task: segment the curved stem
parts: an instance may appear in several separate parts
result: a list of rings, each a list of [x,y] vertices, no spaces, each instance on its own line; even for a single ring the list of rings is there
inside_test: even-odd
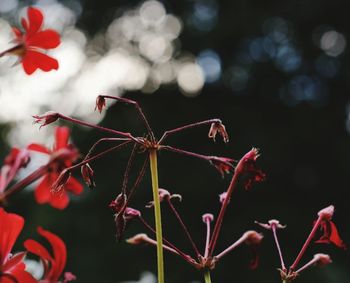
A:
[[[205,283],[211,283],[211,279],[210,272],[209,270],[206,270],[204,274],[204,277]]]
[[[152,149],[149,151],[150,155],[150,166],[152,183],[153,197],[154,205],[155,221],[156,231],[157,251],[157,255],[158,277],[158,283],[164,283],[164,273],[163,250],[162,228],[161,219],[161,213],[159,195],[158,188],[159,190],[158,180],[157,157],[157,153],[155,149]]]

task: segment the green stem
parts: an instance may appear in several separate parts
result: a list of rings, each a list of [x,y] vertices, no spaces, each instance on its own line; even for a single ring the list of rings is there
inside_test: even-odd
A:
[[[161,213],[159,195],[158,188],[159,190],[158,180],[157,157],[157,153],[155,149],[152,149],[149,151],[150,155],[150,166],[152,183],[153,197],[154,204],[155,222],[156,229],[157,251],[157,255],[158,277],[158,283],[164,283],[164,273],[163,250],[163,241],[162,234]]]
[[[211,279],[210,272],[209,270],[206,270],[204,274],[205,283],[211,283]]]

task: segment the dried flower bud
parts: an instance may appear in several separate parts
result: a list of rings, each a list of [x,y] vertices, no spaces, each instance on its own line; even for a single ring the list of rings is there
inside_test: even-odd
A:
[[[88,186],[91,189],[95,188],[96,186],[94,179],[94,172],[88,163],[85,163],[81,168],[81,173],[84,181]]]
[[[138,210],[134,209],[130,207],[126,207],[125,212],[125,216],[127,220],[130,220],[141,216],[141,212]]]
[[[329,206],[323,209],[318,212],[318,216],[322,218],[322,220],[329,221],[332,219],[334,212],[334,206],[332,205]]]
[[[259,156],[259,152],[257,148],[252,148],[249,152],[244,155],[238,163],[235,170],[237,174],[243,176],[244,180],[244,186],[246,190],[250,189],[253,183],[257,182],[261,182],[265,180],[265,174],[257,167],[256,162],[256,161]]]
[[[208,221],[211,222],[215,219],[214,218],[213,214],[207,213],[203,215],[202,218],[203,222],[206,224]]]
[[[329,264],[333,262],[332,261],[329,255],[320,253],[314,255],[315,265],[320,266],[324,266]]]
[[[227,133],[224,125],[220,122],[216,122],[212,123],[208,134],[208,137],[213,139],[215,141],[217,133],[219,133],[223,139],[223,140],[226,144],[229,140],[229,137]]]
[[[218,157],[214,156],[210,158],[210,163],[218,170],[222,177],[224,177],[225,173],[227,174],[231,172],[234,168],[233,164],[232,164],[235,160],[229,158],[223,157]]]
[[[41,115],[35,115],[31,116],[35,119],[34,121],[35,125],[36,123],[41,125],[40,128],[44,126],[52,123],[56,121],[59,117],[59,113],[51,111],[49,111]]]
[[[146,235],[148,234],[143,233],[139,233],[141,234],[138,234],[126,240],[127,243],[137,245],[141,244],[146,243],[148,238],[150,238]]]
[[[262,240],[263,239],[263,235],[262,234],[252,230],[251,230],[244,233],[243,236],[245,239],[245,243],[248,245],[255,245],[259,244]]]
[[[65,189],[64,188],[68,181],[71,175],[71,172],[68,170],[63,170],[60,174],[59,176],[53,184],[51,190],[52,192],[57,193],[58,193]]]
[[[182,200],[182,196],[179,194],[172,194],[168,191],[164,189],[160,188],[158,190],[160,203],[161,202],[165,200],[170,200],[176,198],[181,202]],[[151,201],[144,207],[149,208],[150,208],[154,206],[154,201]]]
[[[97,96],[96,100],[95,110],[96,112],[96,108],[101,114],[102,110],[106,107],[106,101],[104,97],[100,95],[98,96]]]
[[[286,228],[286,225],[281,225],[279,221],[275,219],[273,219],[268,221],[268,224],[257,222],[259,221],[255,221],[255,223],[264,228],[268,230],[275,229],[282,229]]]

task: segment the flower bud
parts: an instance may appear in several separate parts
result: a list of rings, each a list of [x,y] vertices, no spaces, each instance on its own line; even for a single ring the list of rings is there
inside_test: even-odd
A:
[[[35,115],[31,116],[36,120],[34,120],[34,124],[36,124],[36,123],[41,125],[40,128],[44,126],[52,123],[56,121],[59,117],[59,113],[51,111],[49,111],[41,115]]]
[[[229,140],[229,137],[227,133],[224,125],[220,122],[218,122],[212,123],[208,134],[208,137],[213,139],[215,142],[216,136],[219,133],[223,139],[223,140],[226,144]]]
[[[96,186],[94,179],[94,172],[88,163],[85,163],[81,168],[81,173],[84,181],[88,186],[91,189],[95,188]]]
[[[320,253],[314,255],[315,265],[322,266],[328,265],[328,264],[332,263],[332,261],[329,255]]]
[[[146,243],[148,238],[147,234],[143,233],[139,233],[141,234],[138,234],[126,240],[127,243],[136,245]]]
[[[273,219],[268,221],[268,224],[257,222],[259,221],[255,221],[255,223],[264,228],[268,230],[275,229],[282,229],[286,228],[286,225],[281,225],[279,221],[275,219]]]
[[[104,97],[100,95],[98,96],[97,96],[96,100],[95,110],[96,112],[96,108],[101,114],[102,110],[106,107],[106,101]]]
[[[248,245],[255,245],[259,244],[262,240],[263,239],[263,235],[262,234],[252,230],[251,230],[244,233],[243,236],[245,239],[245,243]]]
[[[215,219],[214,218],[213,214],[207,213],[202,216],[202,221],[206,224],[208,221],[211,222]]]
[[[60,174],[59,176],[53,184],[51,190],[52,192],[57,193],[62,191],[67,183],[71,175],[71,172],[68,170],[63,170]]]
[[[318,212],[318,216],[322,218],[322,220],[330,221],[332,219],[334,212],[334,206],[332,205],[329,206],[323,209]]]

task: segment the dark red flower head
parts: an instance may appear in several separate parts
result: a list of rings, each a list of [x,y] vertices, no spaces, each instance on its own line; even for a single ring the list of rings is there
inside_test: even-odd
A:
[[[225,143],[229,142],[229,137],[225,127],[222,123],[221,120],[220,122],[216,122],[212,123],[208,134],[208,137],[213,139],[215,142],[216,138],[216,135],[219,134],[222,138]]]
[[[57,127],[55,130],[55,144],[52,150],[45,147],[45,146],[38,144],[30,144],[27,149],[49,155],[51,160],[54,160],[48,171],[34,191],[36,200],[39,204],[48,203],[52,206],[58,209],[63,209],[68,205],[69,201],[68,192],[78,195],[82,193],[83,187],[74,177],[65,175],[58,179],[64,169],[71,166],[78,156],[78,152],[76,148],[69,143],[70,130],[66,127]],[[60,194],[53,194],[51,190],[56,181],[57,187],[60,187]],[[62,178],[67,177],[69,178]]]
[[[106,100],[103,96],[99,95],[98,97],[97,95],[96,101],[95,110],[97,109],[101,114],[102,110],[106,107]]]
[[[25,254],[24,252],[13,255],[11,253],[12,248],[24,225],[24,220],[21,216],[11,213],[7,213],[4,209],[0,207],[0,283],[10,283],[16,281],[22,283],[35,283],[37,282],[29,273],[25,271],[25,265],[23,261]]]
[[[335,224],[330,220],[328,221],[322,221],[320,225],[320,229],[323,233],[323,235],[314,243],[324,243],[329,244],[331,243],[335,245],[340,248],[345,249],[347,248],[346,245],[340,237],[338,230]]]
[[[40,128],[47,125],[52,123],[58,120],[59,116],[57,112],[49,111],[41,115],[33,115],[32,117],[35,119],[33,123],[36,124],[40,124]]]
[[[234,168],[233,163],[236,161],[230,158],[212,156],[210,159],[210,163],[217,169],[223,178],[224,178],[225,174],[227,174],[233,171]]]
[[[87,163],[81,166],[81,173],[84,181],[88,186],[91,189],[95,188],[96,186],[94,179],[94,172],[92,168],[90,167],[89,163]]]
[[[259,153],[258,149],[254,148],[253,148],[247,153],[246,153],[238,163],[235,170],[239,175],[243,177],[244,181],[244,186],[246,190],[249,190],[255,182],[261,182],[265,180],[265,174],[257,167],[256,162],[257,158],[259,157]]]
[[[30,239],[24,242],[24,246],[27,250],[29,252],[39,256],[43,263],[45,272],[40,282],[51,283],[58,283],[61,277],[65,267],[67,258],[67,253],[65,243],[56,235],[38,226],[38,233],[43,237],[49,242],[52,249],[52,254],[42,245],[38,242],[34,240]],[[71,273],[66,273],[64,277],[64,282],[75,280],[75,276],[71,276],[70,277]]]
[[[19,56],[25,72],[29,75],[33,73],[38,69],[40,69],[46,72],[50,71],[54,69],[57,70],[59,66],[57,60],[43,53],[44,50],[56,48],[60,43],[60,37],[58,33],[51,29],[42,30],[43,22],[43,14],[38,8],[29,7],[27,11],[28,19],[22,18],[21,22],[24,30],[24,34],[17,28],[12,28],[16,38],[15,40],[18,45],[3,53],[5,53]]]
[[[117,231],[116,232],[116,236],[118,242],[122,239],[127,223],[128,222],[133,219],[141,216],[141,212],[137,210],[126,206],[127,202],[127,196],[123,193],[122,193],[118,195],[116,199],[111,202],[109,206],[115,214],[114,213],[114,218],[116,226]]]

